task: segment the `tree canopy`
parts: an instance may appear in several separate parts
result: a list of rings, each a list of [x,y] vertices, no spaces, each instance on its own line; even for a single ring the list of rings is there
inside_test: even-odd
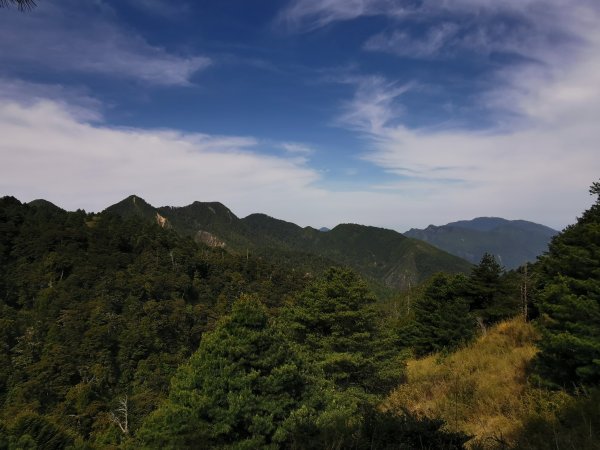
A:
[[[325,433],[327,429],[345,431],[340,425],[348,423],[355,411],[341,396],[337,396],[312,374],[308,363],[302,360],[278,330],[271,324],[264,306],[254,297],[242,297],[234,306],[231,314],[222,321],[214,331],[205,335],[199,349],[191,358],[189,362],[178,370],[172,381],[168,400],[151,416],[137,436],[145,448],[217,448],[274,449],[286,447],[305,448],[322,448],[319,435]]]
[[[590,189],[590,194],[598,196],[594,205],[581,216],[576,223],[568,227],[553,239],[546,254],[540,258],[537,270],[541,290],[539,294],[538,305],[541,316],[539,322],[543,335],[540,345],[541,351],[538,358],[537,369],[540,376],[552,385],[565,387],[572,389],[581,384],[588,385],[597,385],[600,381],[600,183],[595,182]]]

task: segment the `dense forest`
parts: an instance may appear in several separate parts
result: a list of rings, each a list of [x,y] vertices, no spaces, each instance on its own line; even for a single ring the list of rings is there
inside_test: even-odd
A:
[[[238,252],[222,246],[209,245],[171,227],[161,226],[144,216],[108,210],[98,214],[67,212],[42,199],[25,204],[10,196],[0,201],[0,449],[51,449],[140,448],[331,449],[600,448],[600,182],[590,188],[597,201],[579,220],[552,239],[547,252],[534,263],[508,272],[488,253],[466,273],[436,273],[417,285],[381,297],[373,293],[370,283],[350,267],[324,259],[310,268],[311,258],[284,257],[280,247],[270,259],[267,250]],[[485,429],[475,426],[489,416]]]

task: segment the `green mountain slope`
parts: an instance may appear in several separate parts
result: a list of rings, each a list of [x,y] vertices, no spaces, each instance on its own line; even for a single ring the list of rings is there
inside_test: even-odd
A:
[[[557,231],[543,225],[521,220],[509,220],[492,217],[481,217],[471,220],[458,221],[441,226],[431,225],[425,229],[412,229],[405,233],[406,236],[424,241],[448,252],[474,263],[478,263],[485,252],[492,254],[508,269],[514,269],[527,262],[532,262],[547,249],[548,244]]]
[[[422,281],[438,271],[444,271],[453,273],[470,271],[470,263],[422,242],[408,238],[392,230],[353,224],[341,224],[326,233],[311,227],[303,227],[262,214],[252,214],[244,218],[239,218],[223,205],[215,202],[208,203],[196,202],[184,207],[167,207],[153,208],[138,197],[132,196],[110,207],[105,211],[124,216],[136,215],[149,220],[161,221],[181,234],[214,247],[223,247],[233,252],[243,254],[248,252],[294,266],[299,270],[316,271],[332,263],[345,265],[353,268],[375,283],[394,289],[405,289]]]

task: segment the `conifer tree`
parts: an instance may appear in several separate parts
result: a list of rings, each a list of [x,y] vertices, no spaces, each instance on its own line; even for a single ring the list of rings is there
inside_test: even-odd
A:
[[[419,299],[414,304],[415,319],[411,332],[411,338],[416,355],[423,355],[444,350],[454,350],[463,343],[470,341],[475,335],[475,321],[469,314],[469,304],[462,294],[467,279],[462,275],[452,276],[440,273],[432,278]]]
[[[338,388],[343,389],[356,388],[370,394],[381,394],[396,386],[402,376],[403,364],[394,356],[394,343],[387,341],[378,326],[378,314],[374,304],[376,299],[369,291],[365,283],[351,270],[339,268],[329,268],[322,277],[314,282],[301,293],[294,304],[283,313],[284,325],[290,337],[304,349],[309,357],[320,367],[327,378],[333,381]]]
[[[352,405],[337,396],[337,401],[329,401],[335,393],[324,384],[311,377],[309,368],[295,353],[283,337],[270,324],[265,307],[254,297],[243,297],[234,305],[231,315],[223,320],[214,331],[205,335],[198,350],[186,365],[180,368],[172,380],[168,401],[150,416],[138,434],[139,443],[146,448],[237,448],[241,449],[272,448],[321,448],[323,439],[337,441],[348,431],[342,427],[349,423],[352,413]],[[313,389],[319,384],[319,396]]]
[[[473,268],[462,294],[468,300],[472,314],[483,328],[488,325],[513,316],[519,312],[520,304],[520,298],[518,292],[512,292],[512,283],[509,277],[493,255],[485,253],[478,265]]]
[[[540,376],[553,385],[571,388],[581,384],[588,385],[597,385],[600,381],[600,182],[595,182],[589,192],[598,197],[594,205],[584,213],[577,223],[568,227],[553,239],[546,254],[540,258],[537,269],[541,290],[538,303],[541,316],[539,322],[544,338],[539,343],[541,351],[537,361],[537,370]]]

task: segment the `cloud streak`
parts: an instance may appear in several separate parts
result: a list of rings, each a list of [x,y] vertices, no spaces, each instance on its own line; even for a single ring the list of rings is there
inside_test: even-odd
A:
[[[352,20],[362,16],[387,15],[392,16],[402,16],[409,10],[394,0],[296,0],[289,3],[287,7],[282,10],[277,19],[278,23],[293,31],[311,31],[328,25],[333,22]]]
[[[597,118],[600,114],[600,33],[594,24],[600,23],[599,16],[581,10],[569,17],[568,27],[579,30],[581,36],[580,45],[568,56],[547,49],[539,55],[538,62],[509,66],[495,74],[495,87],[481,95],[480,104],[502,117],[514,117],[499,123],[497,127],[483,131],[456,128],[436,129],[411,129],[398,121],[405,91],[393,91],[388,80],[381,77],[357,78],[354,98],[345,104],[340,123],[369,137],[370,145],[363,158],[397,177],[397,181],[372,186],[377,189],[416,192],[437,207],[453,207],[459,210],[469,209],[468,204],[480,206],[481,214],[492,205],[499,210],[510,206],[524,217],[535,215],[542,222],[557,225],[553,217],[566,216],[569,210],[581,211],[587,206],[586,187],[597,178],[600,168],[597,144],[600,140]],[[446,205],[439,201],[446,197]]]
[[[0,147],[2,162],[0,189],[4,192],[13,192],[28,199],[40,197],[60,198],[66,207],[81,207],[81,199],[86,198],[84,207],[96,210],[106,207],[109,199],[117,200],[131,193],[147,194],[154,203],[179,204],[199,199],[213,199],[226,201],[234,195],[246,198],[259,197],[274,188],[284,193],[292,189],[300,189],[316,180],[315,173],[289,160],[261,155],[254,152],[258,144],[254,138],[185,134],[170,130],[121,129],[87,123],[75,118],[62,106],[48,99],[28,105],[4,101],[0,107],[0,131],[3,137]]]
[[[426,135],[384,122],[373,136],[373,150],[364,157],[398,176],[399,183],[380,183],[368,189],[335,190],[319,187],[322,174],[306,165],[305,158],[293,152],[288,156],[270,156],[260,152],[262,142],[252,137],[221,136],[182,133],[175,130],[156,130],[116,127],[84,120],[77,111],[52,99],[11,100],[5,95],[0,103],[0,193],[14,195],[24,201],[45,198],[65,208],[98,211],[134,192],[155,205],[186,205],[196,200],[224,202],[238,215],[262,212],[304,225],[332,227],[341,222],[361,223],[403,230],[480,215],[503,215],[510,218],[528,218],[560,228],[569,222],[588,200],[583,187],[598,170],[597,158],[588,145],[564,158],[563,147],[569,136],[557,144],[555,135],[543,135],[543,130],[492,138],[455,133]],[[544,146],[552,152],[531,153],[529,145]],[[483,152],[487,153],[488,164],[477,164]],[[577,176],[564,178],[564,170],[577,171]],[[590,140],[598,137],[588,125]],[[449,183],[448,178],[461,178],[461,182]]]
[[[109,8],[100,9],[97,5],[80,2],[63,1],[42,4],[31,13],[19,14],[15,11],[7,11],[0,18],[0,59],[3,63],[5,72],[44,68],[58,73],[73,72],[95,74],[112,77],[137,80],[146,84],[188,86],[194,74],[209,67],[212,62],[210,58],[200,55],[176,55],[156,46],[151,45],[138,34],[120,26]]]

